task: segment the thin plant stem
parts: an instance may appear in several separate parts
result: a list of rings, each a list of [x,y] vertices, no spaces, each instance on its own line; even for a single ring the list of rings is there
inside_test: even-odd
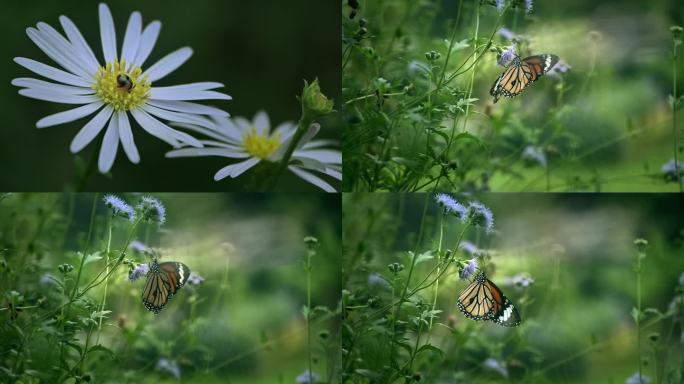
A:
[[[307,334],[307,348],[308,368],[309,378],[311,378],[312,372],[311,340],[311,279],[311,258],[313,255],[314,250],[309,250],[307,253],[307,262],[306,266],[307,274],[307,312],[306,316]]]
[[[677,50],[678,42],[676,38],[673,41],[672,73],[673,74],[672,97],[672,122],[673,144],[673,153],[674,163],[675,179],[678,185],[679,192],[684,192],[683,187],[678,160],[678,148],[677,125],[677,119],[676,121],[678,103],[677,94]]]
[[[476,72],[477,53],[477,40],[479,32],[480,16],[480,2],[476,2],[476,23],[473,40],[474,48],[475,52],[473,55],[473,60],[471,77],[468,89],[467,99],[470,99],[471,97],[474,85],[474,80]],[[470,103],[466,103],[466,108],[464,113],[464,117],[463,132],[467,131],[466,130],[469,112]],[[481,54],[484,55],[485,51]]]
[[[108,275],[109,271],[109,257],[111,249],[112,231],[112,215],[108,215],[107,227],[108,233],[107,238],[107,242],[105,255],[106,261],[106,266],[105,268]],[[102,302],[100,307],[100,311],[104,311],[105,306],[106,302],[108,283],[108,278],[104,284]],[[103,316],[100,316],[98,324],[98,332],[96,340],[96,344],[99,344],[100,335],[101,335],[102,320]]]
[[[284,155],[278,164],[275,172],[271,179],[266,191],[272,192],[276,187],[279,180],[285,172],[289,164],[291,158],[299,143],[304,135],[308,130],[313,121],[313,117],[304,111],[302,111],[302,115],[299,121],[297,129]]]
[[[444,218],[445,214],[443,212],[440,218],[440,228],[437,255],[438,253],[438,262],[437,273],[439,276],[440,272],[439,264],[441,263],[441,256],[443,239],[444,225]],[[434,296],[431,310],[433,314],[434,313],[436,306],[438,296],[439,288],[439,279],[435,283]],[[429,322],[429,330],[433,329],[432,328],[433,322],[433,316],[431,316]],[[427,337],[426,344],[429,343],[430,338],[431,334],[429,333]]]

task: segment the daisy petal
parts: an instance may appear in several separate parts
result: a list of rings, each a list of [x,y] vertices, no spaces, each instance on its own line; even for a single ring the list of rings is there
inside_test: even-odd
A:
[[[118,150],[119,140],[119,135],[118,114],[116,113],[112,115],[109,125],[105,133],[98,159],[98,168],[101,173],[105,173],[110,170],[114,162]]]
[[[72,141],[70,148],[72,153],[77,153],[90,143],[100,132],[112,114],[113,110],[110,106],[106,106],[78,132]]]
[[[150,134],[168,143],[174,147],[179,149],[180,145],[173,132],[174,131],[150,116],[145,112],[139,109],[130,111],[134,118],[142,128]]]
[[[341,181],[342,179],[342,173],[339,171],[329,168],[327,168],[325,172],[328,175],[336,179]]]
[[[297,143],[296,149],[300,149],[314,137],[316,136],[320,129],[320,124],[316,123],[314,123],[309,126],[309,128],[306,133],[302,136],[301,140]]]
[[[182,88],[184,86],[172,86],[168,87],[158,87],[150,89],[151,99],[154,100],[179,100],[183,101],[192,100],[205,100],[214,99],[231,100],[232,98],[225,94],[213,91],[198,91],[186,90]]]
[[[119,135],[124,151],[132,163],[137,164],[140,162],[140,157],[137,148],[135,144],[133,135],[131,129],[129,120],[126,112],[121,111],[117,113],[118,115],[118,123]]]
[[[326,165],[316,159],[309,158],[305,157],[301,157],[293,156],[293,160],[294,159],[301,163],[301,165],[296,165],[302,168],[316,171],[324,173],[326,169]]]
[[[140,12],[133,12],[130,17],[125,34],[123,44],[121,55],[121,59],[126,61],[129,64],[134,61],[139,48],[142,26],[142,18]]]
[[[158,108],[150,105],[145,105],[144,109],[151,114],[162,119],[166,120],[170,122],[179,123],[184,123],[193,124],[210,129],[215,129],[215,124],[205,117],[184,113],[173,112]]]
[[[60,16],[59,20],[68,38],[71,42],[74,49],[80,52],[80,56],[86,60],[88,67],[99,68],[100,66],[92,50],[74,23],[66,16]]]
[[[151,128],[157,132],[165,132],[173,136],[175,140],[182,142],[194,147],[203,147],[202,143],[193,137],[187,134],[177,130],[175,130],[151,116],[143,110],[135,110],[131,112],[139,123],[141,122],[137,114],[144,115],[143,119],[147,123],[147,127],[143,126],[145,129]],[[173,147],[178,147],[177,143]],[[147,131],[153,134],[155,134],[150,131]]]
[[[84,79],[75,75],[39,62],[26,58],[18,57],[13,60],[18,64],[41,76],[66,84],[85,87],[90,87],[92,84]]]
[[[289,147],[292,140],[296,131],[296,128],[291,131],[286,133],[285,135],[281,136],[281,144],[279,148],[276,152],[272,154],[270,158],[275,161],[282,158]],[[308,130],[302,137],[298,143],[296,149],[302,146],[309,140],[318,133],[319,128],[320,130],[320,125],[316,123],[310,125]]]
[[[76,51],[70,43],[58,32],[46,23],[40,22],[37,25],[39,29],[28,28],[27,33],[31,39],[37,45],[49,56],[58,63],[71,72],[84,78],[90,80],[95,72],[96,68],[87,68],[79,57]]]
[[[175,70],[191,57],[193,52],[191,48],[185,47],[177,50],[167,55],[158,61],[146,71],[143,73],[142,77],[149,76],[149,81],[153,82],[162,78]]]
[[[233,178],[237,177],[254,166],[260,162],[260,158],[254,158],[254,157],[245,161],[227,166],[219,170],[214,176],[214,180],[217,181],[221,180],[227,177]]]
[[[217,108],[195,103],[181,101],[159,100],[149,100],[146,104],[172,111],[215,116],[229,117],[229,113],[226,112]]]
[[[270,123],[269,118],[266,112],[262,110],[262,111],[257,112],[253,120],[253,124],[260,136],[261,135],[270,134]]]
[[[103,105],[100,101],[85,105],[66,111],[47,116],[39,120],[36,124],[36,128],[44,128],[74,121],[93,113]]]
[[[290,166],[287,168],[296,175],[307,182],[316,186],[322,189],[327,192],[334,193],[337,192],[331,185],[314,175],[299,168],[294,166]]]
[[[141,36],[137,53],[135,58],[132,63],[135,66],[142,66],[148,57],[154,47],[160,31],[161,25],[160,21],[154,21],[147,26],[143,31]]]
[[[311,150],[301,150],[295,151],[294,156],[297,157],[303,157],[315,159],[322,162],[326,163],[335,164],[342,164],[342,155],[340,151],[334,150],[319,149],[315,150],[313,149]]]
[[[102,45],[105,63],[111,63],[117,60],[116,39],[115,30],[112,16],[110,10],[104,3],[100,3],[99,8],[99,19]]]
[[[177,123],[176,126],[191,130],[223,142],[238,146],[241,145],[241,141],[240,137],[234,138],[230,136],[226,136],[222,130],[208,129],[191,124]]]
[[[21,89],[18,93],[24,96],[36,99],[66,104],[89,104],[100,100],[99,97],[92,95],[70,95],[53,91],[30,89]]]
[[[214,156],[232,158],[246,158],[250,157],[247,153],[238,151],[233,151],[223,148],[183,148],[181,149],[173,150],[166,153],[165,157],[169,158],[190,157],[195,157]]]
[[[77,87],[59,84],[52,83],[36,79],[28,78],[17,78],[12,80],[11,84],[16,86],[39,90],[43,90],[74,95],[86,95],[93,94],[96,92],[91,88],[81,87]]]

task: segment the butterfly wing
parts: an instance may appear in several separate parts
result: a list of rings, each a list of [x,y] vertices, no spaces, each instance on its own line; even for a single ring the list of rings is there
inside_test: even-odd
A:
[[[521,321],[520,315],[515,307],[508,298],[504,296],[500,289],[481,272],[461,293],[458,298],[457,302],[459,309],[466,317],[477,321],[484,320],[490,320],[498,324],[511,327],[519,325]]]
[[[160,264],[153,262],[147,275],[147,280],[143,290],[143,296],[142,294],[143,303],[147,309],[157,314],[163,309],[168,302],[187,281],[190,274],[190,270],[185,264],[177,262],[165,262]]]
[[[521,318],[518,311],[509,299],[505,297],[499,288],[490,280],[486,280],[485,286],[491,293],[494,303],[492,313],[490,320],[501,325],[511,327],[517,326],[521,323]]]
[[[490,95],[494,96],[494,104],[498,101],[499,94],[511,98],[518,95],[524,91],[528,86],[550,70],[558,61],[558,56],[550,54],[542,54],[524,58],[524,59],[515,58],[507,69],[499,77],[495,82],[490,91]]]
[[[464,289],[460,294],[457,301],[458,308],[465,316],[476,321],[485,320],[490,320],[492,315],[495,302],[491,292],[484,284],[486,280],[483,274],[478,274],[473,282]]]

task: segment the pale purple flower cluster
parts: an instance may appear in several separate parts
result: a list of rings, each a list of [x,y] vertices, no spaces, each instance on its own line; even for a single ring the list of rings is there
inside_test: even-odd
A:
[[[511,41],[512,40],[515,38],[515,34],[510,30],[506,28],[502,28],[497,31],[497,34],[504,39],[507,40]]]
[[[625,384],[650,384],[652,380],[648,377],[644,375],[640,375],[638,371],[630,377],[625,381]]]
[[[120,198],[112,194],[108,194],[103,197],[103,200],[106,206],[111,209],[114,215],[120,216],[125,218],[132,222],[135,220],[135,211],[133,208]]]
[[[129,280],[131,281],[135,281],[147,275],[147,274],[149,270],[149,266],[146,262],[137,266],[130,272],[129,276]]]
[[[467,254],[472,256],[476,256],[480,254],[480,250],[478,249],[476,245],[469,241],[465,240],[464,239],[459,246],[459,248]]]
[[[166,218],[166,214],[164,205],[157,199],[153,197],[149,196],[144,196],[138,206],[142,213],[146,218],[150,219],[159,223],[160,225],[165,223]]]
[[[315,384],[319,382],[320,382],[320,378],[318,374],[310,372],[308,370],[303,373],[298,376],[297,375],[296,382],[298,384]]]
[[[468,208],[468,215],[473,225],[481,227],[485,229],[487,233],[491,233],[494,228],[494,220],[493,215],[490,209],[483,204],[479,202],[470,202]]]
[[[567,62],[561,59],[547,72],[547,75],[555,79],[559,80],[561,79],[563,75],[567,74],[572,68]]]
[[[680,162],[676,162],[672,159],[661,167],[661,171],[664,175],[668,181],[675,181],[680,179],[682,173],[684,173],[684,165]]]
[[[156,365],[156,369],[163,371],[170,374],[176,378],[176,379],[180,379],[181,375],[180,367],[178,365],[175,361],[165,358],[160,358]]]
[[[529,14],[532,12],[533,6],[533,0],[525,0],[525,5],[526,13]]]
[[[470,278],[476,271],[477,267],[477,264],[476,259],[472,259],[468,261],[468,262],[463,268],[460,272],[459,276],[461,280],[466,280]]]
[[[187,283],[190,285],[195,285],[195,286],[199,285],[203,283],[205,279],[203,278],[199,275],[194,272],[191,272],[190,276],[188,278]]]
[[[508,378],[509,374],[507,369],[502,363],[497,360],[493,358],[488,358],[482,363],[485,369],[499,373],[502,377]]]
[[[503,67],[507,67],[512,60],[516,57],[516,53],[515,48],[512,44],[504,50],[499,57],[498,61],[497,62],[498,65]]]
[[[445,213],[450,213],[455,215],[460,219],[458,220],[464,221],[466,217],[467,211],[466,207],[457,201],[450,195],[440,193],[435,196],[435,199],[439,205],[443,208]]]
[[[529,145],[525,148],[521,156],[525,160],[535,162],[545,168],[547,167],[547,160],[542,148]]]
[[[496,0],[495,4],[496,6],[496,8],[499,13],[503,12],[504,7],[505,3],[505,0]]]

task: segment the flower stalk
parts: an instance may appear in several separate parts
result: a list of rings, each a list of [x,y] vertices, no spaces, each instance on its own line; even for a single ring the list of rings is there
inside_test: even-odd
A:
[[[329,114],[333,111],[333,101],[329,99],[321,92],[318,79],[309,84],[306,80],[300,101],[302,112],[301,117],[298,123],[298,127],[292,138],[286,151],[279,163],[269,184],[267,190],[273,192],[279,180],[285,172],[290,162],[290,160],[299,143],[314,122],[316,118]]]

